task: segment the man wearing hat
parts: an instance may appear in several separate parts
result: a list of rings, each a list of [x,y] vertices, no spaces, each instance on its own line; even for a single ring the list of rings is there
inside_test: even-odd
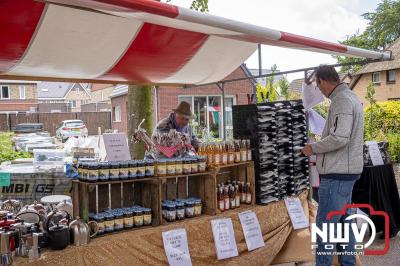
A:
[[[191,138],[191,142],[192,146],[197,147],[199,142],[193,133],[189,123],[190,120],[195,118],[190,109],[190,104],[182,100],[175,109],[172,109],[172,111],[168,117],[161,120],[157,125],[154,132],[168,133],[172,128],[179,132],[188,134]]]

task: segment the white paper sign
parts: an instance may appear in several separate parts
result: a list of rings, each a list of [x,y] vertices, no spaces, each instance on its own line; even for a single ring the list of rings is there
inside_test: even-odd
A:
[[[108,134],[103,134],[103,138],[106,152],[107,153],[106,160],[109,161],[121,161],[130,160],[131,158],[128,146],[126,134],[124,133],[106,133]]]
[[[165,251],[168,261],[171,266],[192,266],[192,264],[189,252],[187,237],[186,230],[184,229],[178,229],[162,232],[163,242]]]
[[[323,131],[326,121],[323,117],[314,110],[313,109],[309,109],[307,113],[308,113],[309,127],[311,132],[317,135],[321,136],[323,132]]]
[[[379,165],[383,165],[384,164],[382,156],[377,143],[378,142],[372,141],[368,142],[367,142],[369,153],[372,163],[375,166]]]
[[[239,218],[241,223],[245,238],[247,246],[249,251],[265,246],[265,244],[262,236],[261,229],[258,218],[257,218],[256,214],[252,211],[245,211],[247,212],[243,212],[239,213]]]
[[[304,83],[302,85],[302,94],[303,106],[304,106],[306,110],[311,108],[324,101],[324,96],[316,85],[312,83],[308,85]]]
[[[309,222],[305,214],[300,200],[301,199],[297,198],[288,197],[284,199],[286,207],[288,211],[293,227],[295,230],[304,228],[309,227]]]
[[[234,234],[233,226],[231,218],[225,218],[221,219],[212,220],[211,222],[214,240],[217,253],[217,259],[220,260],[232,257],[238,256],[238,252]]]

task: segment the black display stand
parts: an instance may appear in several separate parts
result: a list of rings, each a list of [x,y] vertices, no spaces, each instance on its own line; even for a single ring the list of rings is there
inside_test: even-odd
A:
[[[392,164],[385,164],[387,165],[373,166],[365,166],[359,180],[355,184],[353,189],[352,200],[355,203],[364,203],[369,204],[373,207],[375,211],[384,211],[388,213],[389,217],[390,233],[391,238],[396,235],[400,229],[400,200],[394,172]],[[379,216],[370,216],[375,225],[378,233],[384,230],[384,219]]]

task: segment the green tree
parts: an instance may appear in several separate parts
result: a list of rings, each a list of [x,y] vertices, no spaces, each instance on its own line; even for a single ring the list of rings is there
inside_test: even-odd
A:
[[[154,124],[153,113],[153,105],[154,107],[153,99],[154,99],[153,95],[154,89],[152,85],[146,85],[142,86],[138,85],[130,85],[128,88],[128,128],[129,136],[133,135],[134,131],[142,120],[142,118],[146,120],[142,127],[150,134],[152,133],[152,129]],[[129,144],[131,156],[133,158],[143,158],[145,152],[143,143],[136,143],[130,142]],[[202,12],[208,12],[208,0],[193,0],[190,8]],[[170,3],[170,0],[166,1]],[[161,0],[154,0],[157,1]]]
[[[347,45],[368,49],[376,50],[381,49],[386,49],[388,45],[400,37],[400,0],[385,0],[379,4],[373,13],[366,13],[362,15],[368,22],[368,25],[365,31],[361,33],[358,30],[354,35],[348,36],[346,40],[340,43]],[[338,63],[347,63],[356,61],[360,59],[350,57],[334,56],[337,59]],[[360,65],[355,65],[353,66],[346,66],[342,67],[342,71],[352,70],[354,72],[358,71],[361,67]]]
[[[258,103],[261,103],[265,101],[270,102],[277,101],[279,97],[279,95],[277,92],[277,90],[279,86],[278,82],[274,84],[274,75],[267,77],[266,83],[265,87],[258,83],[257,85],[256,94]],[[271,74],[275,74],[276,70],[277,70],[277,66],[274,64],[271,68]]]
[[[375,105],[376,107],[375,90],[374,85],[371,83],[370,82],[368,86],[367,86],[365,99],[369,102],[370,106],[369,116],[370,122],[366,128],[367,134],[369,134],[369,136],[372,136],[374,131],[374,122],[373,124],[374,109]]]
[[[291,99],[291,95],[289,89],[289,83],[285,76],[280,81],[279,79],[278,85],[280,89],[280,95],[286,100],[287,100]]]

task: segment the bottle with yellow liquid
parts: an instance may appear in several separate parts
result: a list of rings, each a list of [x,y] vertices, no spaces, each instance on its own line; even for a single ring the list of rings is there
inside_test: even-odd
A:
[[[214,145],[213,154],[213,163],[216,167],[217,166],[221,164],[221,151],[219,145]]]
[[[241,160],[240,144],[239,142],[235,140],[234,142],[235,152],[235,157],[234,161],[235,163],[239,163]]]
[[[222,150],[221,153],[221,163],[224,165],[228,164],[228,153],[227,149],[226,144],[224,141],[220,146]]]
[[[228,145],[228,164],[233,164],[235,161],[235,153],[234,146],[232,142],[229,142]]]

